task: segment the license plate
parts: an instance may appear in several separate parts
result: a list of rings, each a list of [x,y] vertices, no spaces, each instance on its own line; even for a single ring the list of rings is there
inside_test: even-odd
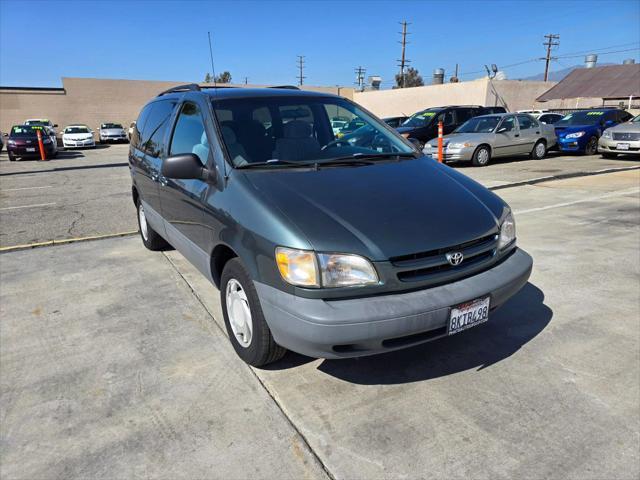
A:
[[[26,150],[28,152],[35,152],[35,147],[31,148],[27,147]]]
[[[616,149],[621,150],[629,150],[630,146],[628,143],[618,143],[616,147]]]
[[[448,326],[448,335],[452,335],[485,322],[488,320],[490,301],[490,297],[485,297],[468,302],[451,308]]]

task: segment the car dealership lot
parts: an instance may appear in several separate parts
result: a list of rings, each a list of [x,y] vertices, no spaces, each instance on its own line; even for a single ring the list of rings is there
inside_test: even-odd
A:
[[[448,339],[381,356],[341,361],[316,360],[292,354],[265,370],[251,369],[238,359],[224,336],[217,291],[176,252],[153,253],[145,250],[136,236],[5,253],[0,256],[0,276],[2,396],[0,406],[3,478],[154,477],[285,478],[524,477],[637,478],[640,474],[639,307],[640,177],[638,169],[505,188],[497,192],[515,209],[519,243],[535,258],[531,282],[484,325]],[[80,236],[126,232],[136,228],[124,146],[114,146],[46,162],[0,163],[1,208],[52,203],[56,205],[0,210],[1,246]],[[460,169],[490,187],[547,176],[636,166],[633,161],[557,156],[539,161],[502,161],[485,168]]]

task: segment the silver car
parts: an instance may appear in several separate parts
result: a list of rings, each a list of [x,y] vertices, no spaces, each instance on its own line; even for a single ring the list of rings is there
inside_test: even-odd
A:
[[[542,159],[546,154],[548,149],[554,146],[557,141],[553,125],[549,125],[539,122],[529,114],[511,113],[502,113],[479,116],[472,118],[459,127],[451,134],[444,137],[443,142],[444,149],[443,154],[443,161],[471,161],[474,166],[487,166],[492,158],[528,155],[534,159]],[[423,153],[437,158],[437,139],[432,139],[425,146]]]
[[[606,158],[613,158],[620,154],[640,155],[640,114],[628,122],[622,123],[605,130],[599,140],[598,147],[598,151]]]
[[[99,139],[101,143],[112,142],[127,142],[127,135],[122,125],[117,123],[104,123],[100,125],[99,134]]]

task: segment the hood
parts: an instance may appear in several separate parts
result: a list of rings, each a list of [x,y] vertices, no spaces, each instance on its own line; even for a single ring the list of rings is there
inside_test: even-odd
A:
[[[257,190],[272,203],[302,231],[316,251],[355,253],[375,261],[457,245],[496,232],[505,204],[495,195],[466,177],[423,156],[419,159],[354,167],[323,168],[316,170],[245,171],[245,175]]]
[[[569,126],[554,126],[555,131],[558,136],[564,136],[571,133],[582,131],[593,131],[598,129],[600,125],[573,125]]]
[[[606,129],[613,132],[621,132],[640,133],[640,122],[626,122]]]
[[[10,140],[17,145],[32,145],[30,144],[37,145],[38,143],[38,138],[35,136],[31,137],[9,137],[8,140]]]
[[[107,129],[100,129],[101,134],[115,135],[120,134],[124,134],[124,129],[122,128],[111,128]]]

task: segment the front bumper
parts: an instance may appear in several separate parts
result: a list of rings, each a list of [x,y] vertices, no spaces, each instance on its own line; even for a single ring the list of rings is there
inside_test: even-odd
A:
[[[452,148],[447,147],[443,149],[443,161],[471,161],[476,147],[472,147]],[[438,153],[437,147],[428,148],[426,145],[423,151],[424,155],[430,156],[435,159],[437,159]]]
[[[129,139],[124,134],[120,136],[100,136],[100,141],[103,142],[125,142]]]
[[[341,358],[361,356],[399,349],[425,342],[446,335],[450,307],[485,296],[491,295],[491,309],[497,308],[523,287],[527,282],[532,270],[532,258],[521,249],[517,249],[506,260],[484,272],[452,283],[412,292],[353,299],[336,300],[309,299],[292,295],[256,281],[256,286],[265,318],[277,343],[290,350],[309,356],[323,358]]]
[[[30,145],[7,145],[7,152],[11,152],[13,154],[18,157],[40,157],[40,152],[38,142]],[[43,144],[43,145],[47,158],[51,156],[55,151],[55,146],[51,143]]]
[[[95,141],[94,139],[86,140],[81,140],[77,141],[73,140],[69,140],[63,139],[63,145],[65,148],[86,147],[95,147]]]
[[[598,145],[598,151],[601,153],[612,153],[623,154],[640,155],[640,141],[615,140],[608,138],[600,137]],[[619,144],[624,144],[628,145],[628,149],[618,149]]]
[[[557,146],[558,150],[562,151],[573,152],[583,152],[586,147],[586,139],[589,137],[585,135],[586,136],[575,138],[558,138]]]

